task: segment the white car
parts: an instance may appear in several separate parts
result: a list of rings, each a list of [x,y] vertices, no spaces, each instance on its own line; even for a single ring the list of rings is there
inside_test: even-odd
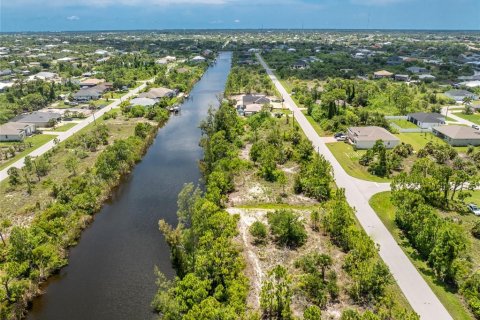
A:
[[[348,138],[347,137],[346,135],[341,135],[334,138],[338,141],[344,141]]]
[[[480,216],[480,208],[476,205],[472,203],[471,204],[467,204],[469,205],[467,206],[470,211],[477,216]]]

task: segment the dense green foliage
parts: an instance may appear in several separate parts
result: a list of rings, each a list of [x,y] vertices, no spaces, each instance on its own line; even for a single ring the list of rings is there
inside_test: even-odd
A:
[[[307,234],[304,226],[304,222],[299,215],[290,210],[278,210],[267,214],[267,216],[270,227],[272,233],[276,238],[277,244],[293,247],[301,246],[305,243],[307,238]]]
[[[245,301],[248,291],[248,281],[243,273],[244,263],[239,250],[232,240],[237,234],[236,228],[238,217],[229,214],[221,209],[222,200],[231,189],[233,176],[240,163],[237,155],[235,143],[242,131],[240,120],[232,107],[223,103],[215,113],[212,109],[207,120],[201,125],[204,136],[202,143],[205,152],[203,161],[201,166],[206,180],[206,191],[204,195],[191,184],[185,186],[178,198],[178,225],[174,228],[162,220],[159,224],[171,249],[172,262],[178,275],[173,281],[167,281],[161,274],[158,279],[159,289],[152,304],[164,319],[198,319],[199,314],[205,319],[214,319],[219,316],[223,319],[237,319],[239,314],[244,314],[246,306]]]
[[[46,209],[36,216],[29,227],[14,226],[10,231],[8,239],[1,248],[2,254],[0,260],[0,280],[2,284],[0,291],[0,317],[4,319],[21,317],[25,309],[27,301],[36,293],[38,283],[44,280],[53,272],[66,263],[67,248],[74,244],[80,232],[98,209],[111,188],[117,184],[122,176],[129,172],[153,139],[154,127],[152,126],[143,132],[148,135],[143,138],[132,136],[126,139],[116,141],[101,153],[92,169],[65,181],[60,185],[54,184],[52,190],[53,201]],[[48,168],[48,159],[38,158],[33,161],[28,158],[22,171],[24,181],[30,189],[30,176],[34,171],[39,180]],[[84,143],[91,140],[82,135],[77,139],[68,142],[91,150],[92,145]],[[100,125],[96,131],[101,142],[101,133],[108,134]],[[47,152],[43,157],[49,157]]]

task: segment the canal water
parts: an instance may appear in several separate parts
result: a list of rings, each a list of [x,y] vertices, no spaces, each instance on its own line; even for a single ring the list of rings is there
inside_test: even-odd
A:
[[[84,231],[77,246],[71,250],[68,265],[49,281],[45,294],[35,299],[27,319],[58,320],[113,319],[117,320],[150,319],[156,318],[149,305],[156,291],[154,269],[154,265],[171,278],[174,274],[170,262],[169,249],[158,229],[158,219],[164,219],[172,224],[176,223],[177,196],[185,183],[191,182],[198,183],[201,176],[198,167],[198,162],[202,157],[202,149],[198,146],[201,132],[198,127],[202,119],[206,117],[209,106],[218,106],[217,95],[223,91],[227,77],[231,67],[231,53],[225,51],[219,55],[216,63],[210,67],[190,93],[190,97],[182,106],[180,115],[171,117],[167,124],[159,130],[155,140],[142,160],[114,194],[110,202],[104,205],[89,228]]]

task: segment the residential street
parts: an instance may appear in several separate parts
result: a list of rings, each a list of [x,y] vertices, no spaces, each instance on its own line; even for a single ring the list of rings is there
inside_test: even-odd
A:
[[[376,193],[389,190],[389,183],[375,183],[352,178],[347,174],[308,121],[285,89],[259,54],[256,55],[285,101],[285,105],[292,111],[296,120],[302,128],[306,135],[312,142],[315,149],[331,163],[337,186],[345,189],[348,203],[356,210],[356,215],[361,225],[380,247],[380,255],[387,265],[413,309],[420,315],[421,319],[430,320],[441,320],[452,319],[448,312],[413,265],[371,207],[368,202],[371,196]]]
[[[476,124],[472,122],[457,116],[455,114],[453,111],[460,112],[463,110],[463,107],[456,105],[458,106],[455,106],[443,107],[441,111],[442,115],[448,116],[450,118],[454,119],[456,121],[460,124],[463,124],[468,126],[471,127],[472,125],[476,125]],[[448,115],[447,114],[447,107],[448,109]]]
[[[65,140],[84,128],[91,123],[113,108],[117,108],[121,102],[121,98],[113,102],[109,105],[99,110],[92,115],[86,118],[73,127],[67,131],[63,132],[58,132],[57,138],[60,142]],[[55,145],[53,140],[32,151],[28,156],[35,157],[40,156],[54,147]],[[24,162],[25,157],[23,157],[18,160],[12,164],[6,167],[0,171],[0,181],[2,181],[8,177],[7,171],[11,167],[23,168]],[[127,99],[136,94],[140,91],[146,86],[146,82],[154,80],[150,79],[145,82],[138,87],[129,91],[129,92],[122,97],[122,101],[123,100]]]

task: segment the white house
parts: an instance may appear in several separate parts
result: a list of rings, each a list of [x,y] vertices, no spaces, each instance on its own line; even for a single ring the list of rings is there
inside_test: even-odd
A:
[[[356,148],[361,149],[371,149],[375,145],[376,141],[381,140],[385,146],[385,147],[389,149],[394,147],[400,143],[400,139],[395,136],[382,127],[374,126],[368,126],[364,127],[352,127],[348,128],[347,135],[350,141]]]
[[[10,122],[0,126],[0,141],[23,141],[25,137],[30,135],[35,132],[35,124],[25,123]]]

